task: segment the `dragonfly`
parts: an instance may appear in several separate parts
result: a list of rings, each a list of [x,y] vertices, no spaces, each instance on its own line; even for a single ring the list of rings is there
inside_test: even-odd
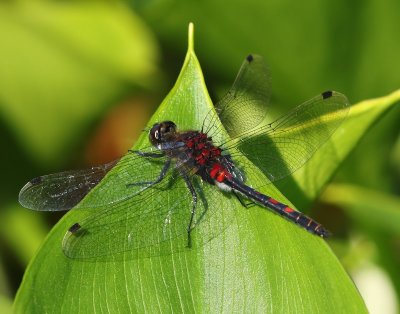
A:
[[[270,89],[269,73],[262,57],[250,54],[244,61],[232,86],[228,92],[205,117],[201,129],[182,130],[171,120],[160,121],[151,127],[148,134],[149,146],[142,149],[129,152],[121,159],[87,169],[69,171],[37,177],[28,182],[19,193],[19,201],[24,207],[41,211],[82,210],[85,214],[81,221],[75,223],[67,230],[62,243],[63,251],[67,257],[79,259],[93,258],[128,252],[138,255],[172,253],[186,248],[193,249],[193,242],[200,246],[216,236],[229,225],[234,215],[230,195],[235,195],[243,205],[247,206],[244,199],[271,211],[311,233],[324,238],[329,236],[330,232],[318,222],[293,208],[263,193],[258,189],[289,176],[303,166],[337,129],[347,116],[350,103],[343,94],[333,91],[326,91],[296,107],[287,114],[270,123],[264,123],[269,107]],[[86,195],[89,201],[82,201]]]

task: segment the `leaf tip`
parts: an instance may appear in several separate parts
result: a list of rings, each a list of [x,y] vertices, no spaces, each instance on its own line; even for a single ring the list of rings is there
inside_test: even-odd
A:
[[[189,51],[193,51],[194,49],[194,24],[191,22],[190,21],[188,28],[188,49]]]

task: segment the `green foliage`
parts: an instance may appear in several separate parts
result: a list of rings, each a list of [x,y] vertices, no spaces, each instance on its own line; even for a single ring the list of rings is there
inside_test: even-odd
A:
[[[396,12],[400,10],[400,2],[393,0],[360,2],[338,1],[331,2],[311,1],[306,2],[249,0],[245,2],[241,1],[207,0],[196,2],[170,0],[158,1],[141,1],[135,0],[135,8],[170,49],[185,49],[181,39],[187,22],[194,22],[198,30],[197,39],[199,43],[208,43],[197,45],[197,53],[202,56],[203,67],[216,78],[214,86],[232,77],[239,61],[249,52],[258,53],[268,61],[273,77],[273,95],[282,104],[294,104],[324,90],[331,89],[340,91],[355,102],[360,100],[387,94],[398,88],[400,72],[392,70],[399,66],[398,56],[400,49],[400,43],[397,39],[399,22]]]
[[[29,211],[16,205],[11,205],[13,206],[5,207],[2,213],[0,221],[0,234],[3,240],[11,246],[15,253],[22,262],[27,265],[48,232],[48,228],[37,212]]]
[[[334,184],[327,189],[322,198],[322,200],[340,207],[346,212],[357,229],[368,235],[369,240],[375,242],[375,251],[374,258],[378,264],[385,268],[393,281],[393,285],[398,292],[400,289],[400,276],[396,261],[397,257],[396,242],[395,238],[400,236],[400,198],[389,194],[366,188],[354,185],[338,184]],[[354,257],[350,266],[351,269],[357,269],[357,263],[354,263]]]
[[[0,309],[1,313],[5,314],[9,314],[13,313],[12,310],[12,302],[7,298],[1,295],[0,296]]]
[[[152,36],[137,17],[116,5],[102,3],[34,2],[36,3],[0,4],[0,36],[1,40],[0,59],[0,110],[28,153],[40,163],[56,163],[67,152],[77,135],[82,133],[90,122],[106,110],[115,99],[125,94],[133,86],[148,86],[150,77],[155,71],[156,50]]]
[[[51,312],[60,309],[64,312],[90,312],[105,309],[111,312],[198,311],[208,312],[257,311],[294,312],[301,313],[324,312],[361,313],[367,311],[354,285],[324,240],[310,234],[260,207],[255,207],[246,210],[235,198],[229,198],[220,192],[217,200],[212,200],[212,206],[228,202],[235,212],[234,219],[230,225],[213,239],[197,249],[187,249],[170,255],[154,256],[147,258],[131,258],[129,254],[104,260],[100,258],[88,261],[68,259],[61,251],[61,242],[65,232],[72,223],[79,221],[87,214],[83,209],[71,211],[52,231],[28,269],[16,300],[15,307],[17,312]],[[183,128],[197,128],[212,106],[205,87],[200,67],[191,45],[180,75],[174,87],[149,122],[172,119]],[[326,144],[333,147],[341,145],[345,131],[341,128],[336,136]],[[266,192],[284,201],[284,197],[273,185],[264,188]],[[96,198],[96,189],[79,206],[83,208]],[[329,156],[318,152],[312,160],[330,160]],[[311,177],[321,176],[317,170],[308,169],[307,175]],[[140,147],[147,140],[145,133],[135,147]],[[329,177],[334,169],[324,172],[323,177]],[[140,208],[140,204],[129,201],[131,205]],[[101,184],[107,184],[107,176]],[[182,212],[188,208],[179,208]]]
[[[400,213],[398,209],[400,208],[400,199],[383,193],[368,189],[350,185],[341,185],[337,184],[329,187],[324,194],[324,201],[339,205],[346,210],[351,217],[358,223],[365,228],[370,228],[374,230],[379,230],[384,233],[400,235]]]
[[[400,300],[399,258],[397,220],[400,173],[399,107],[384,115],[399,99],[398,93],[389,94],[399,88],[400,74],[400,42],[398,38],[400,2],[395,0],[359,2],[339,1],[331,2],[251,1],[189,1],[161,0],[124,2],[10,1],[0,3],[0,148],[0,171],[2,175],[0,201],[0,294],[0,313],[9,311],[9,299],[22,275],[15,268],[22,269],[33,255],[56,216],[29,212],[17,206],[18,191],[27,180],[38,175],[77,167],[83,163],[83,153],[94,144],[88,137],[97,131],[97,121],[108,121],[119,104],[138,100],[144,112],[149,101],[142,103],[143,92],[155,104],[172,84],[186,48],[183,38],[188,21],[194,21],[198,30],[196,53],[200,58],[211,95],[222,95],[231,83],[240,62],[250,51],[262,55],[270,68],[273,83],[270,115],[281,113],[324,90],[331,89],[344,93],[352,103],[374,97],[387,96],[354,105],[347,120],[312,160],[290,178],[264,190],[283,201],[287,199],[305,213],[342,162],[336,180],[347,183],[328,188],[322,199],[335,207],[317,204],[318,217],[335,235],[327,242],[350,275],[366,264],[376,264],[388,274]],[[145,293],[148,299],[142,308],[151,309],[149,304],[173,306],[184,304],[182,309],[191,309],[189,299],[196,305],[207,296],[207,305],[195,308],[220,310],[229,302],[240,310],[257,299],[246,299],[246,293],[254,287],[251,279],[262,277],[254,295],[300,304],[307,298],[331,298],[316,286],[303,288],[312,292],[298,301],[303,290],[293,293],[294,279],[285,282],[281,271],[269,282],[271,289],[264,288],[266,275],[261,271],[246,277],[245,272],[277,266],[279,254],[301,239],[302,254],[318,249],[330,266],[333,259],[321,241],[257,207],[249,210],[239,207],[235,199],[224,198],[224,204],[231,204],[238,216],[227,230],[208,244],[216,250],[206,258],[201,250],[197,259],[186,255],[121,263],[87,263],[68,260],[61,254],[61,239],[68,226],[90,212],[74,210],[54,231],[33,263],[21,289],[17,307],[22,310],[30,297],[39,312],[54,299],[54,310],[61,309],[53,291],[68,292],[62,304],[76,304],[94,295],[99,307],[114,297],[110,304],[137,305]],[[168,103],[190,100],[188,93],[205,90],[203,84],[193,87],[194,80],[179,80],[192,91],[175,90],[163,107],[182,128],[197,127],[210,103],[198,95],[205,107],[178,106],[168,107]],[[284,267],[304,267],[310,274],[315,268],[307,263],[297,265],[298,249],[281,260]],[[132,140],[135,135],[131,130],[118,137],[107,129],[100,137],[109,152],[109,138]],[[118,128],[134,127],[143,129],[137,112],[133,117],[119,122]],[[248,247],[250,235],[255,239],[262,237],[263,253],[245,255],[261,246]],[[251,262],[255,267],[241,269],[255,254],[264,261]],[[295,269],[301,280],[315,284],[301,270]],[[239,229],[240,245],[233,241],[234,228]],[[236,251],[217,247],[216,242],[233,247]],[[85,290],[80,297],[72,293],[82,286]],[[109,160],[109,155],[97,153],[99,160]],[[159,111],[152,121],[167,117]],[[125,279],[134,293],[126,294]],[[242,307],[233,293],[243,297]],[[157,56],[162,56],[162,64],[156,65]],[[236,277],[224,274],[238,270]],[[110,186],[114,181],[106,180],[104,186]],[[272,310],[279,311],[274,299]],[[143,136],[138,146],[148,141]],[[86,302],[82,310],[90,308]],[[199,73],[195,65],[193,74]]]
[[[303,199],[299,203],[299,207],[304,204],[309,205],[308,200],[313,199],[317,196],[337,167],[339,162],[343,161],[353,149],[357,146],[364,135],[381,119],[384,114],[398,103],[400,99],[400,90],[388,95],[380,98],[368,100],[353,105],[350,110],[349,116],[344,122],[341,128],[333,134],[330,145],[325,145],[319,152],[320,155],[329,157],[318,159],[314,158],[309,162],[294,175],[297,183],[301,186],[304,193]],[[294,197],[297,190],[292,186],[288,186],[287,182],[277,183],[289,198]],[[314,172],[318,168],[318,173],[310,176],[309,174]]]

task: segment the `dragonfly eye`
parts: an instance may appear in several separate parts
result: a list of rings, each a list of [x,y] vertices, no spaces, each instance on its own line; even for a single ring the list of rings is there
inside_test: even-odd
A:
[[[166,121],[162,123],[161,122],[161,127],[160,131],[165,135],[170,134],[174,134],[176,131],[176,126],[174,122],[170,121]]]
[[[174,122],[170,121],[165,121],[163,122],[154,124],[154,125],[150,131],[149,136],[150,142],[154,145],[170,140],[173,135],[175,134],[176,130],[176,126]]]

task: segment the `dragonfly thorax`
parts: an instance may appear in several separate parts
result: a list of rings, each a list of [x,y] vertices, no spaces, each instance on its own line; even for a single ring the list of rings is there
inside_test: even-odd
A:
[[[222,150],[218,147],[214,145],[211,138],[204,133],[195,131],[190,131],[182,134],[181,136],[187,150],[191,158],[195,161],[196,165],[201,167],[206,165],[211,166],[213,162],[217,161],[220,158]]]

